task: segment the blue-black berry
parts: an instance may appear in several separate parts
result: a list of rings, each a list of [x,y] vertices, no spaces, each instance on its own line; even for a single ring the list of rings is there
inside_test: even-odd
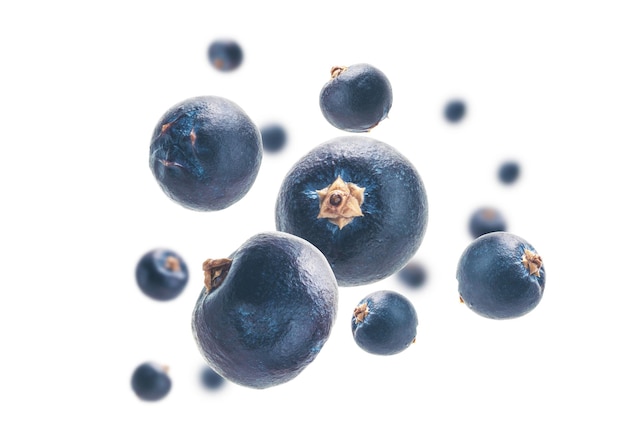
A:
[[[172,381],[168,374],[168,367],[152,362],[146,362],[139,365],[134,371],[131,377],[131,387],[133,391],[141,400],[148,401],[157,401],[162,399],[170,392],[172,385]]]

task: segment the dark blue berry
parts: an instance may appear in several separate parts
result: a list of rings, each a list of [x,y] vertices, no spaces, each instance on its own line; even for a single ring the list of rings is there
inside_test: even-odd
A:
[[[147,296],[160,301],[167,301],[175,298],[180,295],[185,288],[189,278],[189,274],[187,266],[185,262],[180,255],[173,251],[166,249],[156,249],[148,252],[143,255],[138,262],[135,270],[136,282],[143,293]]]
[[[351,324],[354,339],[358,346],[370,353],[380,355],[392,355],[402,352],[415,342],[416,332],[418,323],[417,314],[411,302],[404,296],[396,292],[385,290],[372,293],[359,302],[353,313]]]
[[[424,237],[428,216],[428,207],[425,188],[417,171],[410,161],[390,145],[368,137],[351,135],[335,138],[319,145],[299,160],[286,175],[280,188],[275,209],[276,229],[307,239],[323,252],[332,267],[340,286],[355,286],[375,282],[396,273],[414,256]]]
[[[259,171],[263,153],[260,131],[243,110],[231,100],[214,96],[201,96],[185,100],[171,107],[158,122],[154,130],[150,147],[150,167],[158,183],[167,196],[187,208],[200,211],[213,211],[226,208],[243,198],[252,186]]]
[[[456,123],[461,121],[464,117],[466,113],[466,105],[464,101],[456,99],[457,100],[452,100],[447,103],[444,109],[444,116],[446,120],[452,123]]]
[[[285,147],[287,140],[287,133],[285,129],[282,125],[278,124],[268,124],[260,128],[261,134],[263,147],[265,151],[273,153],[281,151]]]
[[[482,316],[494,319],[507,319],[519,317],[526,314],[536,307],[542,298],[545,286],[546,274],[542,259],[532,245],[522,238],[507,232],[495,232],[481,236],[470,243],[463,252],[458,263],[456,276],[461,300],[473,311]]]
[[[409,287],[414,288],[418,288],[422,286],[426,282],[427,276],[427,271],[424,265],[420,262],[416,260],[412,260],[398,272],[398,278],[401,282]]]
[[[505,219],[500,211],[492,207],[482,207],[477,209],[471,214],[469,222],[469,230],[472,237],[476,238],[487,233],[499,231],[507,231],[507,225]]]
[[[204,366],[201,370],[201,382],[204,387],[210,390],[216,390],[221,388],[225,385],[226,381],[225,379],[210,367]]]
[[[506,161],[501,164],[498,170],[498,177],[501,182],[505,184],[511,184],[515,182],[518,178],[520,173],[520,166],[518,162],[514,161]]]
[[[168,374],[168,367],[151,362],[146,362],[138,366],[134,371],[131,377],[131,387],[133,391],[141,400],[148,401],[157,401],[162,399],[170,392],[172,385],[172,381]]]
[[[384,73],[371,65],[362,63],[349,66],[336,66],[331,69],[331,79],[321,88],[319,102],[322,113],[328,122],[337,128],[351,132],[367,132],[377,125],[386,118],[392,105],[393,97],[391,85],[388,79]]]
[[[201,353],[209,366],[229,381],[252,388],[266,388],[284,383],[296,377],[315,359],[328,338],[336,317],[338,302],[337,282],[323,254],[309,242],[290,234],[279,232],[268,232],[255,235],[242,244],[229,258],[211,259],[204,262],[205,284],[193,311],[192,323],[193,333]]]
[[[232,71],[238,68],[241,64],[243,60],[243,51],[239,43],[233,40],[222,39],[213,41],[209,46],[208,51],[208,56],[210,64],[219,71]]]

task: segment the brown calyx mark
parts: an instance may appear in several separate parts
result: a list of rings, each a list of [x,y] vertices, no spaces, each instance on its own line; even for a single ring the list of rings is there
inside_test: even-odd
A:
[[[170,123],[163,124],[161,128],[161,134],[165,133],[169,128],[172,124],[174,122],[168,122]]]
[[[321,190],[316,190],[320,203],[320,211],[317,218],[326,218],[341,229],[356,217],[363,216],[361,206],[364,200],[364,189],[352,183],[345,183],[339,175],[336,180],[329,186]]]
[[[529,272],[531,275],[540,276],[540,269],[542,265],[542,261],[541,256],[534,252],[528,249],[524,249],[524,253],[522,257],[522,262],[524,266]]]
[[[232,260],[227,258],[220,259],[208,259],[203,262],[202,268],[204,272],[204,284],[208,292],[217,287],[223,282],[231,266]]]
[[[180,261],[175,257],[173,256],[168,256],[165,260],[165,268],[170,271],[177,272],[181,271]]]
[[[364,304],[361,304],[355,308],[353,314],[355,318],[357,323],[362,323],[367,315],[369,314],[369,309],[367,305],[367,303],[362,303]]]
[[[195,146],[195,141],[196,143],[197,136],[194,129],[192,127],[192,129],[189,136],[190,136],[191,143]]]
[[[333,66],[330,71],[331,75],[331,78],[335,78],[348,69],[348,67],[346,66]]]
[[[459,299],[460,303],[464,303],[464,301],[461,295],[459,295]]]

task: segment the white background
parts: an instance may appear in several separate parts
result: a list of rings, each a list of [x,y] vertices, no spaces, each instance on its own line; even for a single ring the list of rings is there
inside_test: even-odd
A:
[[[1,73],[0,94],[2,235],[0,321],[0,443],[8,445],[45,444],[87,445],[138,444],[167,445],[250,444],[410,444],[433,445],[624,444],[625,387],[624,190],[626,11],[621,1],[485,1],[387,2],[343,1],[298,2],[181,1],[173,2],[26,2],[4,7],[0,19]],[[316,145],[343,133],[325,122],[317,98],[332,66],[362,62],[374,64],[388,75],[395,94],[390,116],[369,134],[392,145],[412,160],[426,185],[431,210],[426,237],[416,256],[430,268],[428,285],[418,290],[404,289],[394,276],[371,286],[341,289],[339,314],[332,335],[317,359],[295,381],[261,391],[232,385],[213,393],[200,388],[197,374],[202,363],[191,335],[190,313],[202,286],[201,262],[207,257],[226,256],[254,233],[274,229],[273,205],[281,180],[293,163]],[[234,100],[259,124],[278,120],[289,130],[289,144],[281,154],[265,155],[257,181],[248,195],[230,208],[216,213],[194,213],[165,198],[148,168],[149,143],[154,124],[171,105],[188,97],[209,94]],[[509,221],[509,230],[529,240],[544,259],[547,275],[545,297],[534,311],[520,319],[499,322],[481,318],[459,303],[455,271],[459,255],[471,240],[466,227],[471,210],[482,204],[497,206]],[[417,343],[396,357],[377,357],[361,351],[353,341],[349,326],[353,306],[369,292],[385,288],[399,290],[413,301],[419,316]],[[133,277],[138,257],[156,246],[177,250],[191,267],[190,283],[181,297],[168,303],[154,302],[140,294]],[[143,403],[130,391],[131,370],[146,359],[169,364],[173,391],[159,403]],[[246,53],[243,65],[234,73],[220,73],[211,68],[205,55],[209,43],[219,37],[237,38]],[[509,157],[522,162],[522,176],[514,186],[502,186],[495,177],[498,164]],[[468,117],[457,126],[442,119],[444,103],[455,96],[467,100]]]

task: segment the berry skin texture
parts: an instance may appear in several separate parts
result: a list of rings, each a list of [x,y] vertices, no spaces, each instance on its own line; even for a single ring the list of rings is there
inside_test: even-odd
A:
[[[134,371],[131,377],[131,387],[134,393],[142,400],[152,402],[161,400],[169,393],[172,387],[172,381],[168,374],[168,368],[153,362],[146,362],[139,365]]]
[[[304,240],[286,233],[266,232],[257,234],[246,241],[227,259],[209,259],[204,262],[205,285],[195,306],[192,318],[192,330],[199,349],[207,364],[226,379],[243,386],[261,389],[286,383],[296,377],[315,359],[328,338],[335,320],[338,306],[338,287],[330,266],[320,251]]]
[[[135,272],[136,281],[141,291],[147,296],[158,301],[168,301],[174,299],[182,293],[188,283],[189,275],[188,268],[185,262],[180,255],[171,250],[165,249],[155,249],[144,254],[140,259],[137,264]]]
[[[401,153],[389,145],[368,137],[352,135],[334,138],[319,145],[301,158],[286,175],[279,190],[275,211],[276,230],[293,234],[309,241],[323,252],[333,269],[339,286],[355,286],[376,282],[397,272],[414,256],[424,237],[428,218],[428,207],[425,189],[417,170]]]
[[[385,290],[372,293],[362,299],[354,310],[351,322],[353,337],[358,346],[369,353],[379,355],[394,355],[407,349],[415,340],[418,323],[417,314],[411,302],[404,296],[396,292]]]
[[[273,153],[280,152],[285,147],[287,140],[287,133],[284,127],[279,124],[268,124],[260,128],[261,133],[263,148],[266,152]]]
[[[444,116],[447,121],[451,123],[457,123],[461,121],[464,117],[466,113],[466,106],[465,102],[461,100],[456,99],[448,102],[444,109]]]
[[[510,319],[525,315],[538,305],[543,295],[546,278],[545,268],[542,260],[535,248],[522,238],[508,232],[493,232],[482,236],[471,242],[462,254],[458,263],[456,276],[461,301],[474,312],[482,316],[493,319]]]
[[[386,118],[392,105],[393,99],[391,84],[383,72],[369,64],[361,63],[347,67],[337,66],[331,68],[331,78],[322,88],[320,93],[319,102],[322,113],[328,122],[338,129],[350,132],[368,132]]]
[[[263,152],[260,131],[243,110],[235,103],[227,99],[215,96],[198,96],[183,101],[173,106],[164,114],[155,127],[150,146],[149,165],[154,176],[165,194],[186,208],[198,211],[214,211],[226,208],[243,198],[255,181],[261,164]]]
[[[506,161],[501,164],[498,170],[498,178],[500,182],[507,185],[516,182],[520,174],[520,165],[515,161]]]
[[[208,48],[208,58],[211,65],[219,71],[226,72],[232,71],[238,68],[243,61],[243,51],[239,43],[233,40],[225,39],[212,41]]]
[[[507,231],[507,225],[504,217],[500,211],[492,207],[482,207],[477,209],[471,214],[469,222],[469,231],[472,237],[476,238],[487,233],[499,231]]]

